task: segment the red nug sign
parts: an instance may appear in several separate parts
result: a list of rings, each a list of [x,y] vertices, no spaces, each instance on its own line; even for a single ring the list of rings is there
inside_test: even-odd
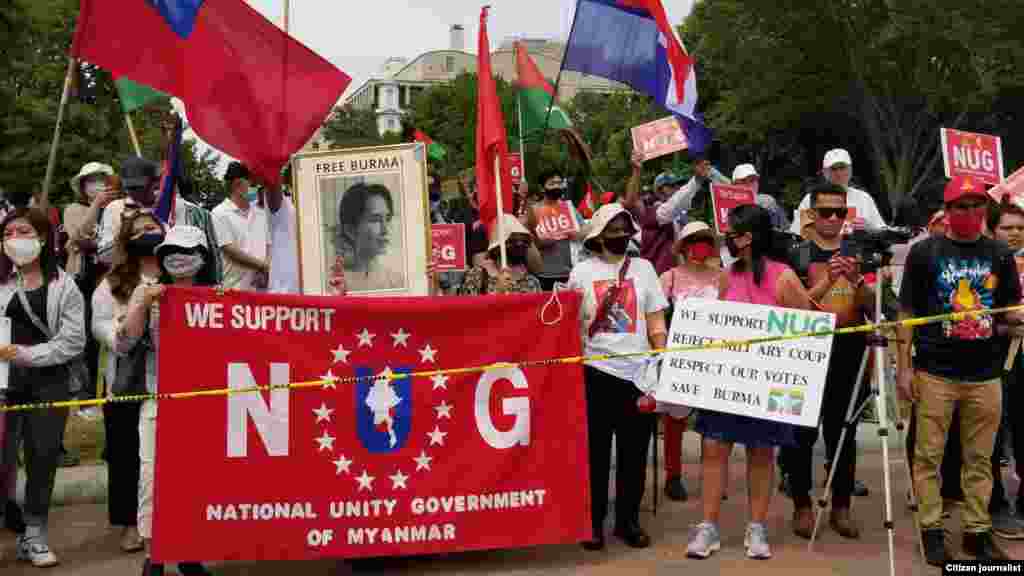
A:
[[[723,234],[729,231],[728,215],[731,210],[741,205],[755,203],[755,196],[753,188],[745,186],[731,185],[712,183],[712,196],[716,227],[719,234]]]
[[[466,269],[466,258],[465,249],[466,241],[465,224],[433,224],[431,228],[432,250],[432,256],[437,271],[462,271]]]
[[[506,156],[506,165],[508,170],[509,170],[511,183],[513,187],[518,188],[522,181],[522,157],[520,153],[508,153]]]
[[[942,128],[940,134],[946,178],[952,178],[958,176],[972,177],[988,184],[998,184],[1003,181],[1004,168],[1000,137],[989,135]]]

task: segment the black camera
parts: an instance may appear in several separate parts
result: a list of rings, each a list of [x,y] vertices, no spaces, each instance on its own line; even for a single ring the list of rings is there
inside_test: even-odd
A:
[[[915,236],[915,232],[908,228],[882,228],[873,230],[859,229],[843,235],[840,254],[845,257],[852,257],[859,260],[862,272],[870,272],[887,265],[892,256],[890,248],[894,245],[906,244]]]

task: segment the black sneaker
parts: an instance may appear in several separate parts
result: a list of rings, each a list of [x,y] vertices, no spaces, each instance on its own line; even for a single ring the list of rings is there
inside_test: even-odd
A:
[[[1004,560],[1008,559],[1005,553],[995,546],[991,532],[969,533],[965,532],[963,535],[963,549],[965,553],[974,557],[979,560]]]
[[[946,555],[944,539],[944,531],[941,529],[922,530],[922,536],[925,552],[925,557],[928,564],[934,566],[943,566],[946,559]]]
[[[672,476],[666,480],[664,491],[665,495],[671,500],[679,502],[685,502],[688,498],[688,492],[685,484],[681,476]]]

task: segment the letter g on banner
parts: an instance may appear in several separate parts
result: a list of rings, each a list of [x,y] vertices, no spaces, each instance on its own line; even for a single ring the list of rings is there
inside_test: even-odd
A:
[[[478,382],[475,394],[475,419],[479,433],[486,443],[496,449],[507,449],[517,445],[528,446],[530,442],[530,406],[528,397],[513,397],[502,399],[502,410],[505,415],[515,417],[514,423],[510,431],[499,431],[495,426],[490,414],[490,402],[494,384],[501,380],[508,380],[516,390],[526,390],[529,386],[524,372],[518,366],[487,371],[483,374]]]

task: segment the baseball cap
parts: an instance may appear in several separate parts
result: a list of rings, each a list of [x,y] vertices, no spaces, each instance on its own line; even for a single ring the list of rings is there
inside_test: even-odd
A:
[[[749,164],[741,164],[735,167],[732,176],[732,180],[735,182],[751,176],[759,176],[754,165],[747,163]]]
[[[824,157],[823,164],[823,168],[829,169],[838,164],[844,164],[848,166],[852,166],[852,160],[850,155],[845,149],[834,149],[827,152]]]
[[[664,172],[656,177],[654,184],[656,189],[667,185],[671,186],[682,182],[682,179],[678,177],[673,173],[669,172]]]
[[[159,253],[166,249],[175,248],[190,250],[199,247],[207,250],[206,236],[199,227],[184,225],[179,225],[171,228],[167,233],[163,242],[155,248],[154,253]]]
[[[961,198],[973,196],[988,199],[983,183],[975,179],[969,177],[957,176],[950,180],[946,185],[944,191],[944,203],[949,204],[955,202]]]
[[[142,187],[147,185],[151,179],[158,178],[160,173],[160,166],[156,163],[141,157],[135,156],[131,156],[124,160],[121,167],[120,173],[123,189],[128,189]]]

